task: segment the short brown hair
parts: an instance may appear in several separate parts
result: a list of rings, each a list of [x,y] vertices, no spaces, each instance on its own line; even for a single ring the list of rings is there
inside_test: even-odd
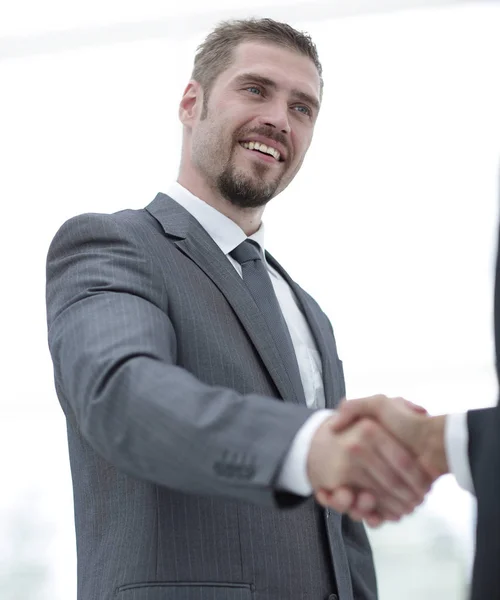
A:
[[[192,76],[202,87],[205,93],[204,100],[205,109],[210,92],[214,82],[219,75],[229,67],[233,59],[234,51],[239,44],[248,41],[256,41],[265,42],[293,50],[311,59],[316,67],[320,78],[321,91],[323,87],[322,70],[316,46],[309,35],[299,31],[285,23],[278,22],[268,18],[254,19],[233,20],[221,22],[206,38],[204,42],[197,48]]]

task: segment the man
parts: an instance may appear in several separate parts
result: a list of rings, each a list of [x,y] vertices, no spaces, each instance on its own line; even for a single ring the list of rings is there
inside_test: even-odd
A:
[[[299,170],[310,143],[322,99],[321,66],[312,40],[287,25],[265,19],[224,23],[213,31],[198,50],[192,77],[180,102],[179,115],[184,130],[179,179],[143,210],[106,215],[82,215],[65,223],[49,249],[47,272],[48,330],[58,396],[66,416],[74,493],[78,562],[78,600],[244,600],[312,599],[375,600],[376,582],[370,547],[363,526],[320,505],[330,491],[342,485],[365,487],[378,495],[378,509],[389,519],[413,510],[429,488],[430,479],[408,451],[370,419],[361,420],[343,432],[333,433],[331,410],[345,394],[343,373],[330,323],[319,307],[265,250],[261,220],[265,204],[288,185]]]
[[[500,551],[500,412],[499,406],[470,411],[466,414],[445,415],[428,417],[411,410],[406,402],[381,396],[377,396],[343,403],[336,422],[331,425],[338,432],[351,425],[358,419],[369,417],[376,420],[407,445],[419,458],[421,463],[434,480],[444,473],[452,472],[461,486],[476,495],[478,512],[476,535],[476,551],[474,564],[472,588],[472,600],[478,600],[500,598],[500,573],[498,566]],[[344,487],[329,495],[331,505],[342,511],[349,511],[353,518],[365,519],[373,525],[381,524],[383,518],[377,510],[371,510],[370,502],[375,503],[375,498],[365,494],[363,506],[359,506],[359,500],[353,490]],[[500,381],[499,357],[500,353],[500,239],[499,235],[496,271],[494,312],[497,377]]]

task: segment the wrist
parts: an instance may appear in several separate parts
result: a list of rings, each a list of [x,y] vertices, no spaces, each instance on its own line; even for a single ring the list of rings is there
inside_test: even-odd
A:
[[[312,439],[307,459],[306,471],[309,482],[314,490],[318,489],[324,469],[325,457],[332,455],[332,440],[335,436],[332,430],[332,425],[335,420],[335,416],[328,416],[317,428]]]
[[[309,496],[313,491],[310,479],[308,475],[308,466],[309,456],[314,436],[317,430],[321,425],[333,412],[328,409],[322,409],[312,413],[297,432],[287,453],[283,462],[277,481],[277,487],[296,494],[304,496]]]
[[[425,432],[423,444],[424,444],[422,453],[426,467],[432,471],[432,475],[436,478],[449,472],[449,467],[447,459],[445,441],[445,429],[446,415],[440,415],[425,418]]]

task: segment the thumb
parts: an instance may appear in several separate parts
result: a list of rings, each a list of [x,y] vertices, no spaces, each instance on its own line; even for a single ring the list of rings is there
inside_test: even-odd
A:
[[[404,404],[409,408],[415,412],[419,414],[423,414],[426,415],[428,414],[427,410],[423,407],[405,399],[402,399]]]
[[[366,417],[377,418],[380,407],[380,400],[384,396],[371,396],[373,397],[362,398],[360,399],[344,400],[339,407],[334,419],[332,419],[331,431],[339,432],[345,429],[360,418]]]

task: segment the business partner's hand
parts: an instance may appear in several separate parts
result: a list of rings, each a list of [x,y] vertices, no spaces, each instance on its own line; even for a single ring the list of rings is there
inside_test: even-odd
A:
[[[367,514],[375,510],[384,515],[384,520],[396,520],[414,510],[422,501],[430,486],[431,481],[427,474],[418,464],[410,452],[373,419],[357,419],[349,426],[344,422],[343,431],[335,431],[334,427],[337,416],[332,416],[319,427],[312,441],[307,464],[308,475],[318,502],[325,506],[338,507],[331,500],[334,490],[348,489],[360,496],[356,499]]]
[[[432,481],[448,471],[444,439],[445,416],[429,417],[415,405],[401,398],[391,398],[381,395],[345,402],[341,405],[337,418],[332,424],[332,429],[338,433],[351,426],[359,420],[370,418],[375,420],[394,436],[407,446],[418,459],[420,464]],[[343,486],[333,491],[329,498],[329,505],[341,512],[348,512],[351,517],[359,520],[364,519],[372,526],[376,526],[388,518],[378,508],[374,508],[376,499],[357,492],[352,488]]]

